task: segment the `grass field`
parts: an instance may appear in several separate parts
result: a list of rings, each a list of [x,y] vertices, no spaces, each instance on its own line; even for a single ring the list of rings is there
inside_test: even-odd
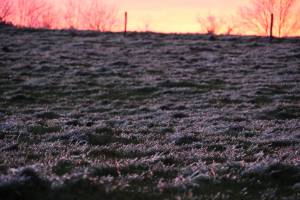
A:
[[[274,39],[271,44],[267,38],[257,37],[186,35],[143,33],[130,33],[125,37],[119,33],[102,33],[83,31],[56,31],[22,29],[0,26],[0,200],[31,199],[67,200],[80,199],[205,199],[251,200],[255,199],[272,200],[300,200],[300,38]]]

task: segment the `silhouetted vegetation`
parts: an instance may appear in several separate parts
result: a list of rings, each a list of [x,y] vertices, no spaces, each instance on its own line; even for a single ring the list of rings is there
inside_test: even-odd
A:
[[[20,27],[41,28],[45,28],[49,29],[58,28],[87,29],[101,31],[110,31],[114,29],[117,24],[117,10],[115,6],[100,0],[86,0],[84,3],[77,0],[66,0],[60,1],[59,8],[54,2],[46,0],[1,0],[0,5],[0,21],[12,22],[15,25]]]
[[[299,21],[300,13],[299,1],[295,0],[251,0],[249,5],[244,7],[240,9],[241,26],[252,31],[257,34],[264,35],[268,35],[269,33],[271,22],[271,16],[273,13],[274,19],[274,35],[280,37],[288,36],[292,34],[300,33],[300,19]]]

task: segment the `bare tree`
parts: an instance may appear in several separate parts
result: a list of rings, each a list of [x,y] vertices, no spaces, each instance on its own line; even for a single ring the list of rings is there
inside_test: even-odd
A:
[[[8,20],[8,18],[12,13],[12,4],[11,0],[1,0],[0,5],[0,22],[4,22]]]
[[[95,30],[100,31],[111,31],[115,26],[117,22],[117,11],[115,7],[111,5],[105,4],[103,1],[99,0],[90,0],[85,3],[85,6],[81,11],[83,23],[85,24],[87,29]]]
[[[249,5],[241,8],[239,13],[241,20],[241,25],[247,29],[249,29],[258,34],[267,35],[269,31],[271,22],[271,14],[275,15],[274,16],[274,29],[275,35],[279,37],[283,36],[287,36],[300,30],[300,23],[299,18],[300,10],[297,9],[298,1],[296,0],[251,0]]]

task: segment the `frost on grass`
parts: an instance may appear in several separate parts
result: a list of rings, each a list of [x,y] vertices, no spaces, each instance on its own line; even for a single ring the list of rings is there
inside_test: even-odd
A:
[[[299,199],[300,165],[299,77],[300,73],[298,54],[300,40],[296,38],[276,40],[271,44],[264,38],[246,37],[217,37],[213,40],[206,36],[196,35],[178,35],[129,33],[126,38],[117,33],[104,33],[32,30],[26,30],[3,27],[1,31],[0,57],[0,197],[6,199],[61,199],[96,199],[100,196],[105,199]]]

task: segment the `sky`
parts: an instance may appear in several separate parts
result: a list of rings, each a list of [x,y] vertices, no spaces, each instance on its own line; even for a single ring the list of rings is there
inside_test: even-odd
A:
[[[205,33],[209,31],[202,28],[209,27],[207,24],[202,26],[197,22],[197,18],[201,17],[202,19],[208,16],[215,16],[217,21],[217,30],[213,31],[218,34],[222,33],[241,34],[266,34],[265,32],[259,33],[251,28],[246,28],[240,25],[241,20],[237,17],[241,7],[249,6],[249,0],[31,0],[20,1],[18,0],[11,0],[17,5],[21,2],[27,2],[21,6],[14,6],[16,11],[11,17],[10,21],[19,26],[24,26],[39,27],[43,24],[51,24],[51,26],[42,26],[42,27],[59,28],[70,28],[98,30],[102,30],[123,31],[124,13],[128,12],[128,31],[149,31],[169,33]],[[113,14],[107,24],[113,24],[116,25],[110,28],[105,27],[101,29],[95,25],[103,24],[101,16],[107,16],[102,14],[103,4],[106,11],[111,11],[111,5],[118,12],[117,17]],[[31,15],[24,16],[24,7],[30,8],[32,5],[36,5],[38,1],[42,1],[44,8],[53,12],[35,12],[39,16]],[[298,20],[300,15],[290,12],[295,16],[290,18],[289,25]],[[300,35],[298,31],[288,35]],[[93,3],[100,1],[99,7]],[[117,23],[109,23],[116,20],[117,18]],[[234,30],[232,33],[227,30]],[[115,12],[107,12],[111,14]],[[221,18],[222,22],[218,22]],[[31,9],[27,9],[29,12]]]
[[[240,6],[247,4],[247,0],[113,0],[121,13],[127,11],[128,13],[129,20],[128,24],[129,30],[138,30],[143,31],[146,29],[159,32],[199,32],[200,28],[197,22],[197,16],[205,16],[210,14],[218,16],[224,16],[229,17],[235,14]]]

